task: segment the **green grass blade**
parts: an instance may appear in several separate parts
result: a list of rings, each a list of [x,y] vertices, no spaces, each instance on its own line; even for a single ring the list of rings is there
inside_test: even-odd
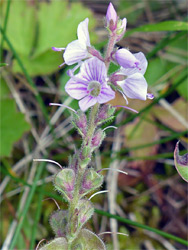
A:
[[[97,209],[95,209],[95,212],[101,215],[111,218],[113,218],[123,223],[129,224],[129,225],[137,227],[153,232],[166,238],[171,239],[182,244],[186,246],[188,246],[188,241],[187,241],[183,239],[173,235],[157,229],[142,224],[134,221],[128,220],[130,219],[123,218],[119,216],[111,214],[107,212]]]
[[[161,22],[153,24],[147,24],[131,30],[126,32],[125,35],[125,37],[130,35],[136,32],[150,32],[167,31],[188,31],[188,24],[187,22],[177,21],[165,21]]]
[[[3,32],[4,30],[4,34],[6,34],[6,30],[7,26],[9,13],[11,0],[8,0],[7,3],[7,7],[5,16],[4,27]],[[0,48],[0,62],[2,59],[2,53],[4,40],[4,36],[3,36],[1,41]]]
[[[44,195],[43,192],[44,186],[42,185],[39,190],[38,199],[38,203],[37,201],[38,207],[37,205],[36,211],[34,223],[32,229],[31,239],[30,244],[30,249],[34,249],[35,245],[35,241],[37,229],[39,221],[42,208],[42,204],[43,196]]]
[[[26,201],[23,211],[20,211],[19,217],[19,221],[13,238],[11,243],[9,247],[9,250],[13,250],[16,244],[18,237],[23,225],[24,221],[25,218],[27,213],[32,200],[34,194],[36,190],[36,186],[37,182],[39,179],[41,175],[45,165],[45,163],[44,162],[39,165],[41,166],[38,166],[36,175],[34,179],[33,183]]]

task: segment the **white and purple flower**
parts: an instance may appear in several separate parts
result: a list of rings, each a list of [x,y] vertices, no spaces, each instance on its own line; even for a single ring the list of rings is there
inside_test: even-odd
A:
[[[143,76],[147,68],[148,63],[147,60],[142,52],[140,52],[133,55],[139,63],[139,68],[138,68],[136,63],[134,68],[132,67],[127,68],[121,67],[119,73],[118,71],[118,75],[125,76],[125,79],[121,81],[117,81],[117,84],[122,88],[125,99],[126,99],[126,97],[133,99],[141,99],[139,100],[153,99],[154,96],[152,94],[148,94],[147,92],[147,88],[148,86],[144,76]]]
[[[81,111],[85,111],[90,107],[96,104],[97,103],[102,104],[107,102],[115,98],[115,93],[110,87],[107,83],[107,71],[104,62],[95,57],[93,57],[83,62],[80,68],[80,73],[76,74],[78,75],[68,74],[72,77],[71,78],[67,83],[65,87],[66,92],[73,98],[79,100],[79,104]]]
[[[88,29],[88,25],[89,19],[87,18],[79,24],[77,30],[77,35],[78,39],[68,44],[66,48],[59,48],[53,47],[51,48],[55,51],[60,51],[65,50],[65,51],[63,55],[64,61],[67,65],[72,65],[76,63],[79,63],[80,61],[89,57],[89,55],[87,47],[90,47],[90,39]]]

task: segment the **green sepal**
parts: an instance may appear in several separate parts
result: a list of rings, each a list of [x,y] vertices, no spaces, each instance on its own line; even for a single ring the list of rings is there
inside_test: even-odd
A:
[[[63,194],[65,198],[69,201],[73,198],[73,193],[75,181],[75,174],[74,170],[69,168],[66,168],[62,170],[56,175],[55,174],[54,181],[54,186],[56,190]]]
[[[66,236],[66,228],[68,221],[68,211],[59,209],[59,210],[56,211],[51,214],[49,222],[50,222],[51,227],[53,230],[57,238],[58,237],[62,237]]]
[[[105,244],[103,242],[97,235],[90,231],[86,229],[82,229],[75,241],[73,243],[71,247],[72,250],[106,250]]]
[[[89,193],[89,192],[93,191],[101,186],[103,182],[104,176],[100,174],[95,171],[95,170],[91,168],[91,169],[86,170],[85,174],[84,175],[83,181],[82,183],[81,196],[82,197]]]
[[[66,238],[62,237],[58,237],[60,238],[56,238],[49,243],[45,245],[38,249],[41,250],[68,250],[68,244]]]
[[[85,158],[85,159],[79,162],[80,166],[82,169],[86,168],[89,163],[91,160],[91,158]]]
[[[99,125],[100,125],[107,122],[112,121],[115,117],[116,116],[112,116],[108,118],[101,121],[96,124]]]

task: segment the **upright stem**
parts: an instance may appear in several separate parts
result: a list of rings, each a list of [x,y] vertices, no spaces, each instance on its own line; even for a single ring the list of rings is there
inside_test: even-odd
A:
[[[80,165],[79,167],[78,165],[78,170],[76,178],[76,183],[74,189],[73,198],[71,202],[70,201],[68,219],[69,231],[71,234],[71,227],[72,225],[71,220],[73,215],[74,215],[76,207],[80,199],[80,196],[79,191],[80,191],[83,178],[87,165],[83,170]],[[83,142],[80,151],[77,155],[78,162],[79,162],[81,155],[82,151],[81,150],[86,146],[90,147],[91,145],[92,139],[95,132],[97,126],[95,123],[96,118],[98,113],[100,104],[97,103],[92,107],[89,120],[88,128],[86,136],[83,140]],[[117,37],[112,35],[109,40],[109,41],[104,62],[105,62],[107,72],[109,67],[111,59],[111,54],[115,44],[116,38]],[[72,243],[74,239],[70,237],[68,240],[68,250],[71,250]]]
[[[111,58],[111,54],[114,48],[114,46],[116,42],[116,36],[112,34],[110,37],[107,49],[106,51],[105,62],[106,68],[108,72],[108,69],[110,64]]]

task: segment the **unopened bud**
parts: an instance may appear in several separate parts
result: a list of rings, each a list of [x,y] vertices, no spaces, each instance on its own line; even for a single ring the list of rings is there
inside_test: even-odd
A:
[[[82,184],[82,188],[81,192],[82,196],[83,196],[92,191],[98,188],[102,185],[103,181],[103,176],[95,171],[94,169],[89,169],[85,172]]]
[[[118,64],[124,68],[134,68],[138,67],[138,66],[140,62],[129,50],[125,49],[121,49],[117,50],[115,54],[115,58]]]
[[[113,3],[110,3],[107,10],[106,17],[106,24],[108,29],[112,32],[116,29],[117,25],[117,23],[118,17],[116,12],[112,4]]]
[[[82,135],[86,135],[87,127],[87,118],[85,114],[85,113],[80,110],[78,110],[76,114],[74,112],[73,115],[73,119],[72,117],[73,122],[73,126],[75,124],[77,129],[81,131],[84,134]]]
[[[94,148],[99,147],[101,143],[104,138],[105,134],[104,133],[101,129],[98,129],[95,133],[91,141],[91,146]]]

